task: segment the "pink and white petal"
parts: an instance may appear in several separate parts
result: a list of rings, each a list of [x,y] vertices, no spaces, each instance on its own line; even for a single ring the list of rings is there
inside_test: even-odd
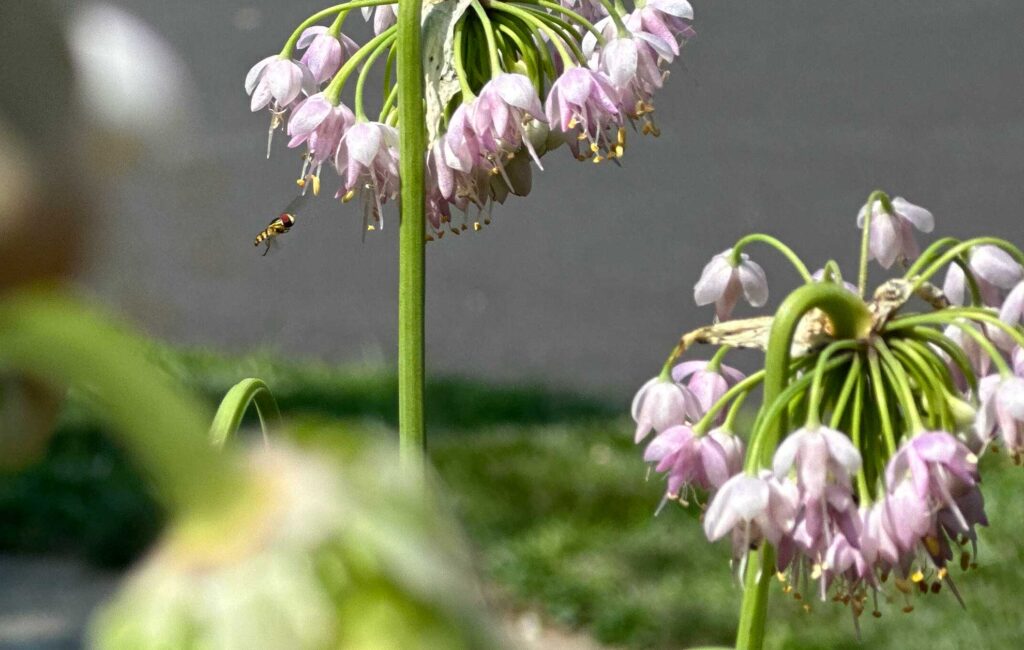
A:
[[[300,135],[310,133],[320,125],[330,113],[333,108],[328,100],[321,94],[317,94],[310,97],[300,103],[293,112],[288,123],[287,132],[291,135]]]
[[[636,43],[631,38],[617,38],[608,41],[602,51],[601,59],[603,67],[612,83],[616,88],[625,88],[636,75],[638,57]]]
[[[701,306],[715,302],[725,293],[727,286],[735,270],[730,264],[726,255],[717,255],[705,266],[699,279],[694,288],[694,299],[697,305]]]
[[[696,372],[703,370],[707,367],[708,361],[704,360],[691,360],[679,364],[674,367],[671,372],[672,379],[677,382],[683,382],[691,375]]]
[[[307,49],[313,41],[318,35],[326,33],[329,29],[325,26],[321,25],[316,25],[307,28],[303,31],[298,40],[295,46],[299,49]]]
[[[775,476],[780,479],[784,478],[792,469],[803,440],[808,434],[805,429],[800,429],[788,435],[776,449],[773,459],[773,471]]]
[[[911,203],[902,197],[896,197],[892,199],[893,209],[900,215],[912,223],[915,228],[920,231],[926,233],[930,233],[934,228],[934,217],[930,211],[920,206]]]
[[[247,73],[244,84],[245,88],[247,94],[252,94],[261,78],[265,69],[270,63],[279,58],[278,55],[273,55],[263,59],[255,64]]]
[[[820,431],[824,438],[828,447],[829,455],[833,460],[852,474],[859,470],[862,462],[861,456],[857,448],[853,444],[849,437],[838,431],[823,426]]]
[[[963,269],[957,264],[951,264],[947,270],[942,291],[952,304],[961,306],[965,304],[965,292],[966,280]]]
[[[978,276],[993,285],[1002,289],[1011,289],[1023,279],[1024,271],[1019,264],[1005,251],[995,246],[989,245],[982,245],[972,251],[970,259],[970,267]]]
[[[646,6],[676,17],[689,20],[693,20],[694,16],[692,5],[685,0],[650,0]]]
[[[260,111],[268,105],[272,99],[272,94],[268,84],[264,78],[257,85],[252,94],[250,106],[252,112]]]
[[[883,268],[889,269],[895,261],[899,253],[899,247],[898,234],[892,216],[880,214],[872,218],[870,226],[869,244],[871,253]]]
[[[766,275],[762,267],[753,261],[745,260],[738,266],[739,279],[743,289],[744,295],[749,303],[754,307],[760,307],[767,303],[768,297],[768,285]]]

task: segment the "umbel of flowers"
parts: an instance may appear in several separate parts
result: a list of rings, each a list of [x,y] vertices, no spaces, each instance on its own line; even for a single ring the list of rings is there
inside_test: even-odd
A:
[[[948,592],[960,600],[952,569],[974,567],[978,527],[987,525],[978,467],[980,455],[1001,448],[1018,463],[1024,446],[1024,252],[998,238],[940,239],[920,252],[913,231],[931,232],[932,213],[902,198],[875,191],[857,216],[863,233],[857,286],[845,281],[835,261],[813,275],[793,251],[771,236],[751,234],[711,260],[694,289],[697,304],[716,304],[717,322],[684,335],[657,376],[640,389],[633,404],[637,444],[653,435],[643,457],[667,478],[665,501],[707,495],[703,523],[708,540],[731,539],[735,567],[746,587],[736,647],[761,648],[770,583],[806,605],[815,597],[848,605],[855,621],[866,611],[877,617],[889,606],[910,613],[919,594]],[[785,298],[773,317],[729,320],[741,295],[753,306],[764,306],[769,292],[764,272],[743,251],[754,242],[771,245],[791,261],[804,283]],[[747,376],[723,363],[729,350],[741,347],[766,350],[764,369]],[[764,398],[753,425],[739,431],[736,417],[749,394],[763,384]],[[898,273],[866,294],[869,259]],[[719,346],[709,361],[676,361],[698,342]]]
[[[489,224],[492,204],[530,191],[533,164],[542,169],[541,157],[563,145],[579,160],[616,161],[623,158],[628,130],[658,135],[653,116],[653,94],[662,86],[668,65],[680,54],[680,47],[691,35],[692,7],[684,0],[637,0],[630,12],[618,0],[446,0],[424,7],[423,29],[427,130],[425,199],[430,239]],[[244,82],[254,111],[270,110],[267,156],[276,130],[286,130],[289,148],[303,148],[299,185],[319,195],[324,166],[338,174],[334,196],[344,202],[360,199],[365,230],[383,226],[383,204],[398,197],[400,186],[398,128],[422,129],[424,125],[400,125],[396,77],[397,3],[380,0],[355,0],[320,11],[299,25],[280,52],[253,65]],[[356,8],[371,22],[376,36],[360,46],[342,32],[346,20]],[[383,104],[370,113],[364,89],[374,64],[383,66]],[[353,85],[351,100],[343,100],[347,86]],[[453,209],[463,215],[458,224],[452,221]]]

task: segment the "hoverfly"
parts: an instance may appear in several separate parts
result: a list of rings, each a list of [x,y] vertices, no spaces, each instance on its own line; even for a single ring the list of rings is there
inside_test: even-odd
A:
[[[273,238],[288,232],[295,222],[296,215],[296,211],[306,199],[306,194],[300,194],[280,213],[278,217],[271,221],[265,229],[258,233],[254,241],[254,246],[258,246],[263,242],[266,248],[263,254],[265,256],[269,252]]]

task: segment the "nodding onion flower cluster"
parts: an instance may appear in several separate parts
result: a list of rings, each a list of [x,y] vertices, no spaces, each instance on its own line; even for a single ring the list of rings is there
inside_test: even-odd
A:
[[[1024,442],[1024,253],[1009,242],[988,236],[964,241],[944,237],[920,252],[912,231],[932,231],[932,213],[905,200],[874,192],[857,219],[864,230],[858,286],[845,282],[835,261],[813,275],[791,249],[768,235],[749,235],[709,262],[694,290],[697,304],[716,304],[717,323],[684,335],[658,376],[639,389],[633,404],[637,444],[654,431],[643,457],[668,479],[664,502],[707,494],[703,523],[709,541],[731,536],[736,569],[742,574],[750,550],[774,565],[785,592],[806,603],[808,594],[838,601],[850,607],[856,621],[865,608],[880,617],[879,597],[910,612],[914,593],[938,593],[944,586],[960,600],[950,572],[954,557],[964,570],[974,566],[978,526],[988,525],[980,484],[978,456],[1001,447],[1019,464]],[[771,245],[791,261],[806,284],[788,296],[773,318],[728,320],[741,294],[754,307],[767,302],[767,282],[763,271],[742,252],[753,242]],[[746,377],[722,362],[734,346],[766,349],[766,368]],[[737,435],[736,418],[745,399],[761,383],[766,396],[744,444]],[[871,299],[864,298],[869,258],[887,269],[899,261],[903,273],[879,286]],[[696,342],[721,346],[709,361],[675,361]],[[827,296],[823,302],[800,302],[811,294]],[[932,283],[945,270],[943,289]]]
[[[531,161],[541,168],[540,157],[563,144],[580,160],[619,160],[623,155],[628,125],[655,136],[652,94],[663,85],[667,68],[691,35],[692,8],[686,0],[636,0],[632,13],[613,0],[445,0],[459,11],[446,50],[451,52],[459,89],[428,131],[436,135],[425,152],[427,168],[427,217],[434,235],[468,230],[469,210],[477,208],[474,230],[489,222],[492,203],[503,203],[509,194],[526,195],[531,187]],[[354,0],[317,13],[298,27],[279,54],[262,59],[249,72],[244,83],[254,112],[269,108],[268,158],[274,131],[285,128],[290,148],[305,146],[299,185],[319,193],[323,165],[333,166],[341,181],[335,196],[345,202],[357,197],[362,201],[365,230],[382,227],[382,206],[399,195],[397,85],[392,83],[395,58],[397,3],[380,0]],[[375,120],[367,115],[363,92],[372,65],[384,61],[384,102]],[[341,32],[347,14],[359,7],[377,35],[361,47]],[[358,67],[352,109],[341,100],[345,84]],[[452,224],[452,207],[464,213],[461,225]],[[316,23],[333,18],[329,27]]]

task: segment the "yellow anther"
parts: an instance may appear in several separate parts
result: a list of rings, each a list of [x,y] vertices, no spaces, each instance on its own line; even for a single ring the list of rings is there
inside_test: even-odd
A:
[[[615,157],[620,158],[623,156],[624,152],[624,146],[621,144],[617,144],[614,149],[614,153]]]
[[[481,230],[482,226],[480,222],[475,222],[474,221],[473,226],[474,231],[478,231]]]
[[[819,564],[815,564],[812,568],[811,579],[817,579],[821,577],[822,573],[822,566]]]
[[[805,613],[809,613],[813,610],[809,604],[805,603],[802,607],[802,608]]]
[[[342,201],[347,203],[348,202],[355,196],[355,190],[349,190],[349,191],[345,193],[342,197]]]
[[[300,178],[296,180],[296,182],[297,186],[301,188],[305,187],[306,182],[304,178]]]
[[[911,575],[911,581],[915,583],[921,582],[924,578],[924,574],[921,570],[917,570],[916,572]]]
[[[781,572],[776,572],[776,576],[779,581],[784,583],[787,582],[787,578],[785,574]]]
[[[946,567],[942,567],[937,571],[937,576],[938,580],[944,580],[948,573],[948,571]]]
[[[368,224],[367,227],[367,231],[371,231],[371,232],[376,230],[375,226],[371,224]]]
[[[966,460],[970,463],[973,464],[977,464],[979,459],[978,458],[974,453],[970,453],[966,456]]]
[[[314,196],[319,196],[320,188],[320,179],[318,175],[314,175],[310,178],[312,178],[312,187]]]
[[[593,141],[590,145],[590,151],[594,153],[597,153],[600,149],[597,143]]]
[[[588,135],[582,132],[577,135],[577,140],[582,141],[587,139]]]
[[[571,129],[575,128],[579,122],[578,121],[576,117],[572,117],[568,123],[568,128]]]
[[[595,155],[592,160],[593,163],[597,164],[603,161],[604,159],[599,155]]]

